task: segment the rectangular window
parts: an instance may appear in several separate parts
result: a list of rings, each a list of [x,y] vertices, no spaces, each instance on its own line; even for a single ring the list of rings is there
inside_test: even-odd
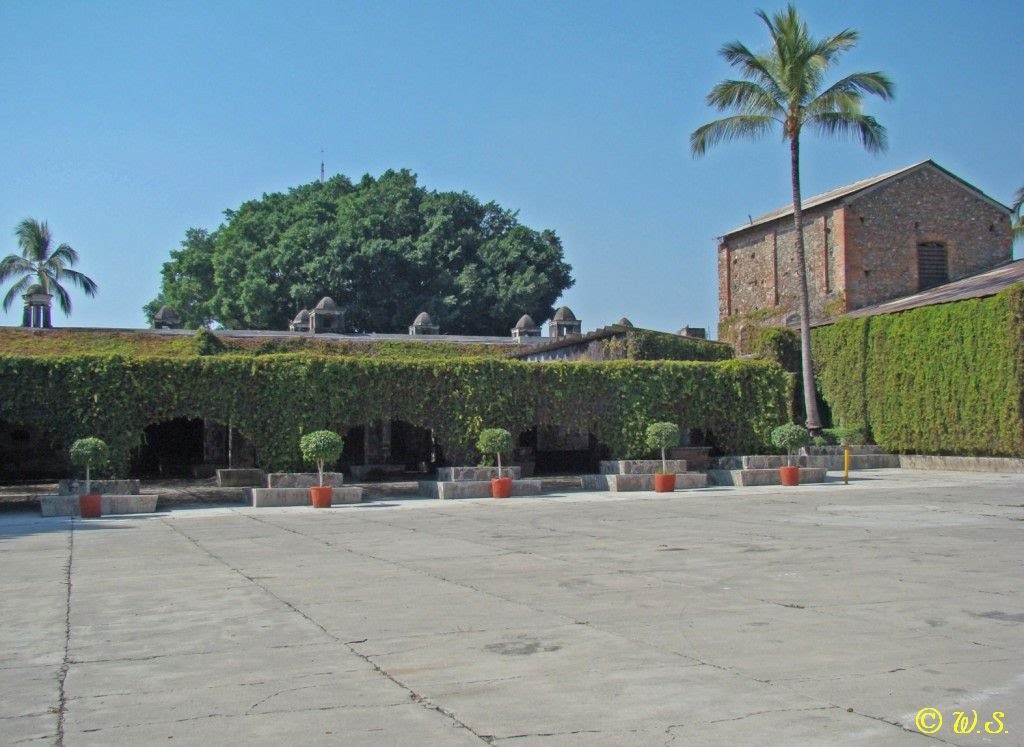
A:
[[[926,242],[918,245],[917,250],[918,274],[918,290],[923,291],[947,283],[949,279],[947,250],[944,244],[937,242]]]

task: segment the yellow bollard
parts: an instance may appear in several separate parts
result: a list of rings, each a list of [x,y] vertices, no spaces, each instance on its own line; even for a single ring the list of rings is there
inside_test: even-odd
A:
[[[844,447],[844,485],[848,485],[849,480],[850,458],[850,447]]]

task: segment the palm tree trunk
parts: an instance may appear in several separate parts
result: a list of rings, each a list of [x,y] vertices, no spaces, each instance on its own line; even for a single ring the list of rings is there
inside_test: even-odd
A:
[[[815,436],[820,433],[821,425],[817,407],[815,386],[814,382],[810,332],[809,294],[802,223],[802,204],[799,169],[799,133],[790,136],[791,170],[796,256],[798,267],[799,291],[799,308],[803,388],[806,418],[806,428]]]

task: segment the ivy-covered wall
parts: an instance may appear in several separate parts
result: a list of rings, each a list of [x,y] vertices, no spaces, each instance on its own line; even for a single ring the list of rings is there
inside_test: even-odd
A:
[[[670,420],[709,432],[723,451],[748,454],[766,448],[769,429],[786,419],[786,374],[774,364],[756,361],[692,362],[529,363],[497,359],[418,360],[343,358],[302,355],[247,356],[228,354],[169,358],[82,355],[23,357],[0,356],[0,420],[42,426],[64,446],[79,436],[98,435],[108,442],[122,471],[132,450],[140,446],[145,426],[176,418],[207,418],[233,426],[253,444],[262,465],[280,470],[300,468],[299,434],[324,427],[340,432],[377,420],[400,420],[432,429],[450,459],[473,459],[473,444],[481,428],[504,427],[516,434],[542,423],[587,428],[617,456],[632,457],[644,454],[643,428],[653,420]]]
[[[813,330],[812,340],[818,386],[832,411],[834,423],[866,424],[875,442],[890,451],[906,453],[957,454],[1024,457],[1024,285],[1017,285],[991,297],[920,308],[893,314],[846,320]]]

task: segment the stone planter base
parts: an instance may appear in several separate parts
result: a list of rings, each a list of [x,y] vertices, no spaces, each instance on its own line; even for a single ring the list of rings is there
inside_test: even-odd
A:
[[[252,506],[257,507],[308,506],[312,505],[309,488],[253,488],[252,493]],[[356,487],[334,487],[332,495],[332,505],[360,503],[363,499],[364,489]]]
[[[103,516],[146,513],[155,513],[159,496],[154,494],[142,494],[140,495],[103,495],[101,501],[101,512]],[[40,503],[41,515],[45,517],[70,516],[80,516],[79,499],[78,495],[45,495],[40,497]]]
[[[317,472],[311,473],[271,473],[267,475],[266,488],[307,488],[319,486],[319,476]],[[323,483],[325,487],[341,487],[344,483],[344,474],[339,472],[324,472],[324,478]]]
[[[622,492],[654,491],[655,474],[601,474],[599,475],[583,475],[581,479],[583,489],[593,491]],[[692,473],[676,473],[675,490],[701,488],[706,487],[708,483],[707,474],[691,472]]]
[[[423,481],[419,483],[420,491],[423,495],[441,500],[463,498],[491,498],[491,484],[489,480],[471,481],[466,480],[441,482],[429,481]],[[542,480],[526,479],[528,480],[513,480],[511,496],[538,495],[542,493]]]
[[[781,480],[778,467],[759,469],[711,470],[707,473],[713,484],[720,485],[747,486],[781,485]],[[800,467],[799,478],[801,484],[810,483],[821,483],[825,481],[826,470],[824,468]]]

